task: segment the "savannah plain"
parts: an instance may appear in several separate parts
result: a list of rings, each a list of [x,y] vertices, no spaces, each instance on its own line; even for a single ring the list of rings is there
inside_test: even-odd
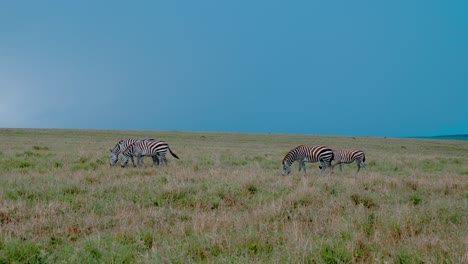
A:
[[[30,129],[0,129],[0,263],[468,263],[468,141],[305,135],[144,131]],[[344,164],[341,173],[337,165],[333,174],[320,174],[317,163],[307,163],[307,176],[298,171],[298,163],[293,163],[291,175],[281,176],[281,161],[287,151],[301,144],[324,144],[334,148],[358,148],[365,151],[367,168],[354,175],[356,164]],[[167,153],[168,166],[151,166],[151,158],[145,158],[145,167],[109,167],[110,150],[120,140],[128,137],[161,139],[167,142],[181,160],[177,160]]]

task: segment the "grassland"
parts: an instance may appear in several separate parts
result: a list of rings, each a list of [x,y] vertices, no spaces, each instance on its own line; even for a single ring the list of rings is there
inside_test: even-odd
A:
[[[468,141],[303,135],[137,131],[0,129],[0,263],[296,263],[468,263]],[[369,169],[354,176],[355,165],[344,165],[343,171],[336,170],[332,176],[319,174],[318,164],[309,164],[307,177],[298,172],[295,162],[291,175],[284,177],[280,174],[281,161],[286,152],[299,144],[326,144],[332,147],[364,149]],[[109,167],[109,151],[118,140],[127,137],[150,137],[164,139],[181,159],[176,161],[168,154],[169,166],[151,167],[149,158],[143,168]]]

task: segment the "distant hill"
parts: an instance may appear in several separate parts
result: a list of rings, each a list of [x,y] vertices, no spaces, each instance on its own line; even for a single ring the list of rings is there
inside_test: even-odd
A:
[[[459,135],[442,135],[429,137],[425,137],[423,138],[435,139],[439,139],[456,140],[468,140],[468,134],[463,134]]]

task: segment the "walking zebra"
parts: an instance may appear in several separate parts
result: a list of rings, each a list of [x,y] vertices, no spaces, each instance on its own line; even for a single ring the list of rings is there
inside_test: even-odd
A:
[[[362,166],[366,169],[365,159],[365,155],[363,151],[358,149],[354,149],[352,150],[334,150],[334,158],[336,162],[336,163],[332,165],[332,169],[333,168],[337,165],[339,165],[340,169],[341,172],[342,170],[342,163],[349,164],[353,162],[356,161],[357,167],[356,175],[359,171],[361,166]]]
[[[325,146],[320,145],[314,146],[310,146],[300,145],[287,153],[282,162],[282,175],[288,175],[291,171],[291,166],[293,162],[298,161],[299,163],[299,170],[300,172],[302,167],[306,175],[306,169],[305,162],[313,163],[314,162],[320,162],[321,174],[325,171],[326,167],[331,167],[331,162],[334,157],[333,151],[329,148]]]
[[[155,164],[160,165],[160,162],[164,162],[167,166],[167,160],[165,156],[168,149],[171,154],[174,158],[180,159],[175,153],[174,154],[167,143],[163,141],[155,140],[140,140],[131,144],[124,149],[122,153],[123,156],[121,164],[122,167],[125,167],[128,162],[128,159],[133,156],[137,156],[137,165],[139,166],[140,162],[143,163],[142,160],[144,156],[151,156],[153,159],[153,165]]]
[[[110,150],[111,154],[110,163],[111,166],[114,166],[118,160],[118,158],[119,154],[129,146],[137,141],[142,140],[155,140],[153,139],[147,138],[143,139],[129,138],[128,139],[124,139],[119,141],[112,150],[111,148]],[[130,156],[130,158],[134,166],[135,166],[133,156]]]

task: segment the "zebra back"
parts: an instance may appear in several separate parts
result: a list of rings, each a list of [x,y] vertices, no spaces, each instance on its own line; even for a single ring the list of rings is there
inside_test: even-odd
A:
[[[130,155],[135,155],[137,154],[143,156],[153,156],[157,155],[162,152],[164,153],[166,152],[168,148],[168,144],[163,141],[151,139],[145,139],[143,140],[138,140],[130,144],[123,150],[122,154],[127,156]]]
[[[113,153],[117,155],[121,153],[123,151],[130,145],[140,140],[155,140],[151,138],[138,139],[136,138],[129,138],[127,139],[123,139],[118,142],[113,149],[109,150]]]
[[[133,156],[137,156],[139,164],[143,156],[151,156],[153,159],[153,164],[157,163],[159,165],[161,161],[167,164],[167,160],[165,156],[168,149],[172,156],[178,159],[180,158],[174,153],[172,151],[167,143],[163,141],[150,139],[140,140],[136,141],[129,145],[124,149],[122,153],[124,157],[123,157],[121,165],[123,167],[125,167],[127,163],[129,158]]]
[[[365,161],[365,155],[363,151],[358,149],[352,149],[350,150],[334,150],[334,158],[337,162],[346,163],[351,163],[357,160]]]
[[[287,153],[282,162],[282,172],[283,176],[288,175],[291,171],[291,164],[296,161],[300,162],[299,163],[299,171],[303,169],[306,174],[306,169],[305,162],[320,162],[321,173],[323,173],[326,168],[331,166],[331,161],[334,157],[333,151],[326,146],[321,145],[311,146],[300,145]]]
[[[282,164],[290,166],[293,162],[298,161],[313,162],[324,161],[328,162],[332,160],[334,156],[333,151],[329,147],[322,145],[309,146],[301,145],[289,151],[283,159]]]
[[[113,167],[118,160],[118,158],[119,154],[123,151],[130,145],[140,140],[140,139],[133,138],[129,138],[127,139],[123,139],[118,142],[113,149],[110,149],[111,154],[110,161],[110,165]],[[154,139],[146,138],[144,139],[141,140],[152,140]],[[133,157],[132,159],[132,164],[133,162]]]
[[[112,150],[111,148],[111,152],[118,155],[119,154],[121,153],[123,149],[127,147],[129,144],[133,143],[139,139],[133,138],[129,138],[127,139],[123,139],[118,142]]]

